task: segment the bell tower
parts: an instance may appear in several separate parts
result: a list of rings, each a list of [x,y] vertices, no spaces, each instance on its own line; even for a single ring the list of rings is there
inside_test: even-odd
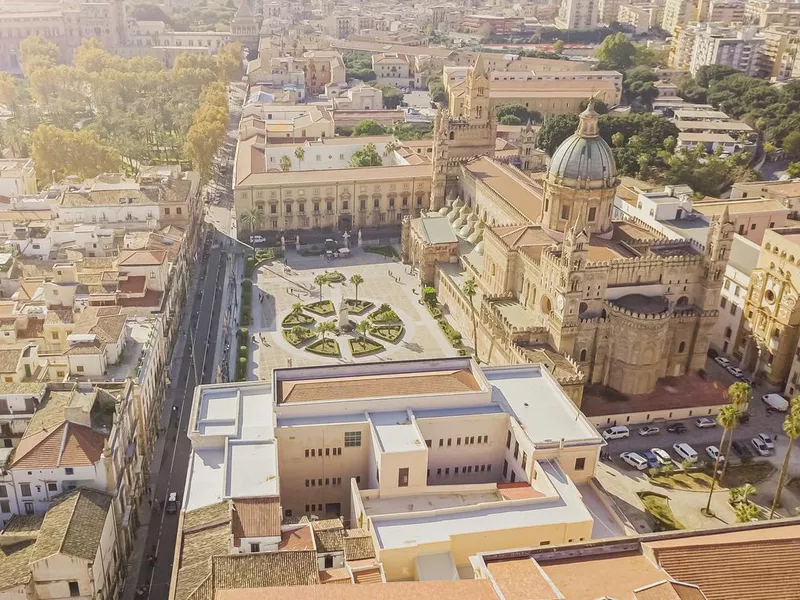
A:
[[[470,122],[479,123],[486,122],[490,119],[489,108],[489,82],[484,63],[483,56],[479,54],[473,67],[469,70],[466,82],[467,88],[464,109],[464,115]]]
[[[704,257],[704,268],[703,289],[701,307],[705,310],[711,310],[717,308],[719,301],[719,294],[723,283],[725,270],[729,258],[735,230],[735,226],[729,214],[727,205],[721,216],[713,219],[709,226],[708,239]]]

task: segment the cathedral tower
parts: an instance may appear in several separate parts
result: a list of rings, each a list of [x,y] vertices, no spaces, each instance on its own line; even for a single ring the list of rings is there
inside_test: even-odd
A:
[[[705,310],[712,310],[718,307],[719,301],[719,294],[723,283],[725,270],[729,258],[735,230],[735,226],[726,207],[721,216],[713,219],[710,223],[704,259],[704,270],[702,300],[699,307]]]
[[[594,109],[591,99],[588,107],[579,117],[579,124],[575,133],[564,141],[553,154],[544,183],[544,199],[541,222],[544,227],[553,232],[563,233],[570,227],[575,226],[579,230],[585,230],[589,235],[607,233],[612,229],[611,217],[616,187],[618,183],[617,172],[612,150],[599,134],[599,116]]]

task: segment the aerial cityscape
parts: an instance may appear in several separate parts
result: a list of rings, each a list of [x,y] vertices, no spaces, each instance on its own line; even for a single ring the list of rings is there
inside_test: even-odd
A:
[[[800,0],[445,0],[440,3],[319,0],[0,0],[0,577],[0,600],[603,600],[800,600],[800,207]]]

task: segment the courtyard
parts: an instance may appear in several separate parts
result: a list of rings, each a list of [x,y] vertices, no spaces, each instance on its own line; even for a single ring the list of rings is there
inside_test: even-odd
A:
[[[355,247],[348,258],[328,260],[323,256],[307,256],[288,249],[284,261],[274,261],[260,267],[252,278],[256,288],[253,292],[247,379],[270,379],[273,368],[389,360],[401,360],[453,356],[457,353],[421,301],[418,276],[409,272],[409,267],[394,259]],[[356,290],[350,279],[357,274],[362,278],[357,295],[360,304],[355,306]],[[343,300],[349,303],[345,328],[339,308]],[[369,331],[357,331],[358,324],[365,320],[370,324]],[[320,287],[315,281],[320,274],[326,278],[320,298]],[[320,332],[320,323],[330,323],[329,331]]]

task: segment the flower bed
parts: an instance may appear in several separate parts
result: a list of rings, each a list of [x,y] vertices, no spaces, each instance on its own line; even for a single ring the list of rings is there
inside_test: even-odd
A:
[[[296,347],[307,341],[316,337],[316,333],[309,329],[300,326],[296,326],[291,329],[284,329],[282,333],[287,342]]]
[[[296,326],[310,325],[316,322],[314,318],[301,312],[292,312],[283,319],[282,326],[286,328],[290,328]]]
[[[320,339],[305,347],[305,350],[311,353],[323,356],[334,357],[340,357],[341,354],[339,346],[336,340],[330,339]]]
[[[381,351],[385,349],[383,345],[367,338],[362,339],[353,339],[349,340],[350,348],[353,356],[356,357],[372,354]]]
[[[376,323],[400,323],[402,322],[397,313],[393,310],[389,304],[384,303],[374,312],[367,318]]]
[[[388,342],[394,343],[402,337],[405,331],[404,327],[401,325],[385,325],[381,326],[374,326],[370,331],[373,336]]]
[[[320,316],[329,316],[334,314],[335,310],[333,303],[329,300],[324,300],[322,301],[318,301],[304,305],[304,309],[309,311]]]
[[[346,299],[345,301],[348,307],[350,313],[357,315],[361,315],[375,307],[374,306],[374,303],[369,301],[350,299]]]

